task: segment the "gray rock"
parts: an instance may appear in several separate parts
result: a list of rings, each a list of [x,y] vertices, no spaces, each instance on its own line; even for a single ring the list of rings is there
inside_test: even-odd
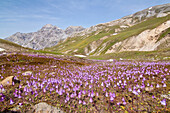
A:
[[[154,89],[153,87],[146,87],[145,90],[150,92],[151,91],[155,90]]]
[[[14,84],[12,83],[16,84],[14,83],[20,83],[20,80],[17,80],[19,79],[13,76],[8,76],[10,77],[6,77],[4,80],[0,81],[0,86],[2,84],[4,86],[10,86]],[[2,88],[0,91],[1,92],[3,92]]]
[[[22,33],[18,32],[11,36],[5,39],[11,41],[20,45],[24,47],[26,47],[35,49],[39,50],[37,49],[44,49],[46,47],[50,47],[56,45],[59,41],[63,40],[71,35],[75,33],[77,33],[83,30],[84,30],[84,28],[80,26],[71,26],[69,27],[65,30],[63,30],[59,28],[56,26],[54,26],[50,24],[46,24],[46,25],[41,28],[41,29],[36,32],[28,33]]]
[[[38,113],[63,113],[65,112],[59,109],[60,108],[54,107],[53,106],[46,104],[48,103],[42,102],[37,104],[33,107],[33,111],[32,109],[31,112]]]
[[[170,14],[170,3],[167,4],[159,5],[148,8],[138,12],[137,13],[126,16],[120,19],[105,23],[100,24],[93,26],[92,26],[89,28],[87,28],[79,33],[73,33],[75,34],[71,35],[71,37],[84,36],[89,36],[87,35],[95,31],[99,31],[99,30],[103,29],[108,26],[123,25],[130,25],[126,27],[128,27],[136,24],[142,21],[155,16],[158,17],[162,17],[167,15]]]
[[[0,82],[0,84],[2,84],[4,86],[8,86],[12,85],[13,79],[15,77],[12,76],[10,76],[6,78]]]
[[[31,75],[32,73],[32,71],[27,71],[23,73],[22,74],[22,75],[27,76],[27,75]]]

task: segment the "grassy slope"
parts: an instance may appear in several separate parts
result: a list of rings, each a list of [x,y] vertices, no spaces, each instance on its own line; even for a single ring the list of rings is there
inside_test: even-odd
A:
[[[93,53],[93,54],[99,51],[104,43],[109,42],[105,48],[101,53],[101,55],[105,53],[111,46],[120,41],[122,41],[128,38],[139,34],[145,30],[150,29],[156,28],[158,26],[164,22],[170,19],[170,15],[167,15],[169,16],[158,18],[151,18],[138,24],[124,30],[117,35],[109,37],[110,38],[105,39],[101,45],[99,45],[97,49]],[[58,45],[51,48],[45,49],[48,50],[56,52],[64,52],[70,50],[72,50],[68,53],[72,53],[75,49],[78,49],[77,53],[82,54],[84,53],[84,48],[88,46],[88,45],[94,41],[98,40],[103,37],[106,36],[110,36],[108,35],[113,34],[115,29],[120,27],[118,26],[113,26],[111,27],[105,26],[105,29],[104,29],[99,33],[96,35],[95,34],[96,32],[91,33],[88,37],[84,39],[84,37],[75,37],[67,39],[68,40],[64,42],[59,44]],[[160,36],[163,37],[167,32],[165,32],[165,33]],[[110,29],[106,31],[107,28],[109,28]],[[61,48],[61,46],[63,47],[64,45],[64,48]],[[169,33],[169,30],[167,30],[168,31]],[[74,41],[76,42],[71,42]]]
[[[19,45],[12,42],[6,40],[0,39],[0,43],[1,43],[9,45],[16,47],[23,47]]]
[[[142,22],[127,29],[118,34],[118,35],[107,38],[109,39],[104,40],[102,44],[98,47],[100,48],[102,45],[103,44],[107,42],[109,42],[109,43],[104,50],[104,51],[101,52],[101,54],[105,54],[106,51],[112,46],[116,43],[124,40],[128,38],[139,34],[145,30],[149,29],[153,29],[160,25],[164,22],[170,19],[170,15],[167,15],[169,16],[158,18],[153,18],[149,19],[146,21]],[[98,48],[95,52],[99,51],[99,50]]]
[[[39,50],[32,50],[29,52],[35,52],[33,53],[39,52],[37,53],[49,54],[60,55],[64,55],[61,53],[53,52],[49,51]]]
[[[170,48],[165,48],[167,49],[164,49],[156,51],[127,51],[115,53],[106,54],[98,56],[90,56],[86,58],[91,59],[95,59],[102,60],[113,59],[117,59],[121,58],[126,59],[137,59],[141,60],[152,59],[157,59],[161,60],[165,58],[164,57],[170,56]],[[166,58],[170,60],[170,57]]]
[[[15,43],[11,42],[7,40],[4,40],[4,39],[0,39],[0,44],[5,44],[5,46],[9,46],[9,47],[7,47],[8,48],[7,51],[9,48],[11,48],[11,50],[18,50],[21,51],[21,50],[28,50],[31,51],[32,49],[29,48],[23,47]],[[4,47],[4,49],[6,49],[6,47]],[[2,47],[3,48],[3,47]]]
[[[58,44],[58,45],[51,48],[47,48],[46,50],[50,50],[59,52],[63,52],[69,50],[73,50],[78,49],[78,53],[82,53],[82,55],[84,51],[84,47],[85,47],[89,46],[87,45],[94,41],[98,40],[103,37],[106,36],[107,36],[114,33],[114,30],[120,26],[114,26],[110,27],[104,26],[105,28],[109,28],[108,32],[107,30],[106,32],[105,29],[100,32],[96,35],[94,34],[97,32],[93,32],[90,34],[89,35],[87,38],[83,39],[85,37],[75,37],[67,39],[68,40],[63,43]],[[65,46],[65,48],[63,48],[60,50],[58,50],[62,47],[60,46]],[[76,42],[71,42],[74,41]]]
[[[169,28],[165,30],[160,36],[157,41],[157,42],[167,35],[170,34],[170,28]]]
[[[170,56],[170,48],[169,48],[162,50],[156,51],[152,51],[146,52],[148,51],[143,51],[121,52],[117,53],[105,54],[105,53],[111,46],[120,41],[122,41],[132,36],[138,35],[139,34],[145,30],[155,28],[160,25],[164,22],[170,19],[170,15],[167,15],[169,16],[158,18],[151,18],[146,21],[142,22],[127,29],[121,32],[117,35],[116,36],[112,36],[104,40],[102,44],[100,45],[99,46],[93,54],[99,51],[103,44],[107,42],[109,42],[105,48],[100,55],[101,56],[90,56],[86,58],[95,59],[112,59],[110,58],[117,59],[121,58],[128,59],[141,59],[152,58],[156,59],[156,55],[158,59],[162,59],[165,57]],[[84,39],[83,38],[85,37],[75,37],[68,39],[63,43],[61,43],[54,47],[46,49],[55,52],[53,53],[58,53],[73,49],[69,54],[70,54],[74,51],[73,50],[78,49],[78,52],[76,53],[83,54],[84,52],[84,47],[86,47],[92,42],[96,40],[98,40],[104,36],[109,36],[109,35],[114,33],[114,29],[120,27],[118,26],[114,26],[110,27],[108,31],[104,30],[109,27],[104,26],[106,28],[96,35],[95,34],[96,32],[91,33],[90,36]],[[166,30],[166,31],[161,34],[159,40],[169,33],[169,29]],[[61,46],[65,46],[66,47],[61,49]],[[164,52],[166,53],[168,54],[164,54]],[[71,42],[74,41],[76,42]],[[60,48],[61,50],[59,50]]]

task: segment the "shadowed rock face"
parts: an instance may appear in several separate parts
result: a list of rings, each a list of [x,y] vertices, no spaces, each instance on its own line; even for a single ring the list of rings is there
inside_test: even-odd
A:
[[[63,30],[59,28],[56,26],[54,26],[50,24],[46,24],[46,25],[41,28],[41,29],[36,32],[28,33],[22,33],[18,32],[11,36],[5,39],[13,42],[14,42],[22,46],[31,48],[35,49],[39,50],[37,49],[42,49],[46,47],[50,47],[56,45],[59,41],[64,39],[75,33],[79,32],[83,30],[84,30],[84,28],[80,26],[71,26],[67,28],[65,29],[67,30]]]

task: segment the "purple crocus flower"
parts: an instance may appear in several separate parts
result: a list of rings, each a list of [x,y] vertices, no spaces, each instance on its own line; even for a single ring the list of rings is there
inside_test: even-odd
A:
[[[102,81],[101,86],[104,86],[104,83]]]
[[[163,87],[166,87],[166,84],[164,84]]]
[[[80,95],[79,93],[78,98],[81,98],[81,94]]]
[[[66,99],[68,101],[71,99],[67,96]]]
[[[93,91],[91,93],[91,97],[95,97],[93,96],[95,95]]]
[[[137,91],[135,90],[132,91],[132,93],[136,94],[134,95],[139,95]]]
[[[111,95],[110,100],[111,101],[115,100],[114,99]]]
[[[18,98],[22,98],[21,95],[18,95]]]
[[[82,93],[85,95],[86,93],[85,89]]]
[[[118,102],[117,105],[120,105],[120,102]]]
[[[91,97],[89,101],[92,103],[93,101]]]
[[[152,97],[153,98],[155,98],[154,94]]]
[[[166,106],[166,99],[162,99],[164,100],[160,101],[162,105]]]
[[[67,100],[65,100],[65,103],[67,103]]]
[[[86,103],[87,102],[83,101],[83,105],[86,105]]]
[[[81,102],[83,101],[79,100],[79,104],[83,103]]]
[[[129,89],[130,93],[132,90],[130,87]]]
[[[108,97],[108,93],[106,92],[105,96]]]
[[[123,105],[126,105],[126,102],[124,100]]]
[[[14,103],[12,99],[10,99],[10,104],[13,104]]]
[[[23,105],[21,104],[23,103],[19,103],[19,106]]]
[[[96,92],[96,96],[99,96],[98,92],[97,94]]]

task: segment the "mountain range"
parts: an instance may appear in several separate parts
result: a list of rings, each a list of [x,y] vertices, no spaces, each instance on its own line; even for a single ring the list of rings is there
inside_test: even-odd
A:
[[[66,54],[78,54],[96,56],[105,54],[121,52],[126,51],[153,51],[157,50],[170,48],[170,4],[164,4],[162,5],[154,6],[143,10],[131,15],[123,17],[123,18],[109,22],[96,25],[86,29],[80,26],[71,26],[64,30],[50,24],[43,26],[39,31],[31,33],[17,33],[5,39],[18,44],[22,46],[31,48],[36,49],[43,49],[47,51],[51,51]]]
[[[41,28],[41,29],[36,32],[26,33],[22,33],[18,32],[11,36],[5,39],[11,41],[24,47],[26,47],[38,50],[40,49],[44,49],[46,47],[51,47],[57,44],[59,41],[64,39],[68,37],[74,33],[77,33],[85,29],[81,26],[70,26],[64,30],[63,30],[60,28],[56,26],[54,26],[50,24],[46,24],[46,25]]]

